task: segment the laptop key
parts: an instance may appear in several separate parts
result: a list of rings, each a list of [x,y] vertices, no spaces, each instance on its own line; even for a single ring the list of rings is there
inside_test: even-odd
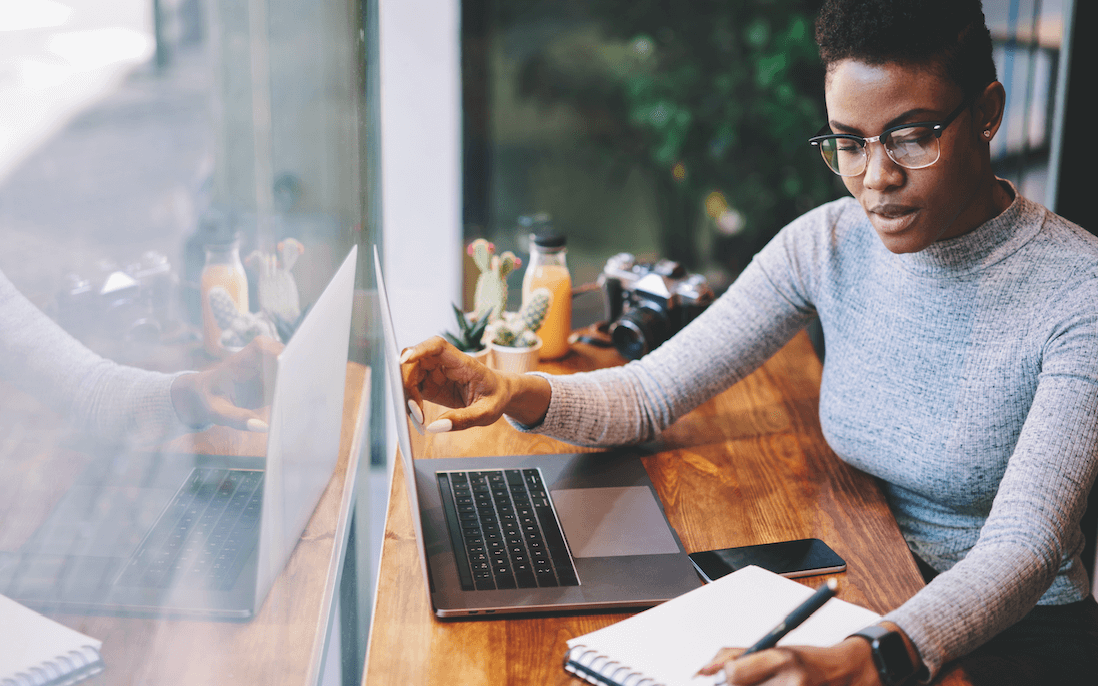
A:
[[[469,528],[465,528],[459,524],[456,506],[450,487],[450,478],[445,474],[438,474],[436,477],[451,538],[451,542],[455,556],[460,586],[465,590],[481,589],[482,579],[474,577],[466,549],[466,543],[480,545],[483,549],[483,544],[479,529],[474,522],[469,522]]]
[[[487,572],[479,575],[475,575],[475,590],[495,590],[496,587],[495,582],[490,572]],[[472,588],[467,590],[473,590]]]
[[[527,563],[520,563],[515,565],[514,571],[516,583],[519,588],[535,588],[538,586],[536,577],[531,566]]]
[[[556,587],[559,585],[555,576],[551,568],[545,567],[539,569],[535,569],[535,573],[537,581],[539,587]]]

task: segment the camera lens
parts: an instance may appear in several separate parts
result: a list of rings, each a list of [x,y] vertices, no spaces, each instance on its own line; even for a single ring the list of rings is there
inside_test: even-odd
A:
[[[662,344],[669,336],[669,323],[663,313],[648,307],[638,307],[628,311],[611,327],[610,332],[613,344],[622,356],[630,360],[636,360]]]

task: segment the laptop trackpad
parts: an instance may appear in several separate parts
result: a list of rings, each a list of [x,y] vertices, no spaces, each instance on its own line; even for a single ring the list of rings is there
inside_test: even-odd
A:
[[[572,489],[552,491],[551,495],[573,556],[579,558],[679,553],[679,549],[652,491],[646,486]]]

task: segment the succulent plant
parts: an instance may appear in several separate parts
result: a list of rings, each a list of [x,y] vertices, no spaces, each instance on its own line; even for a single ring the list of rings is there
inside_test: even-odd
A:
[[[514,347],[530,347],[536,344],[538,339],[536,333],[547,313],[552,300],[552,293],[546,288],[537,288],[531,292],[518,312],[506,313],[488,324],[485,335],[496,345]]]
[[[476,352],[482,350],[485,346],[483,338],[486,328],[489,322],[489,315],[471,319],[456,305],[452,305],[458,327],[457,335],[446,331],[442,334],[447,340],[460,350],[464,352]]]

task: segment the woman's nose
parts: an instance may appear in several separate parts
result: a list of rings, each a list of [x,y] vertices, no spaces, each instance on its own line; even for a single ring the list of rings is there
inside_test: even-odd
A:
[[[904,177],[904,170],[888,155],[883,143],[879,142],[867,143],[865,151],[867,157],[863,185],[874,190],[881,190],[902,184]]]

